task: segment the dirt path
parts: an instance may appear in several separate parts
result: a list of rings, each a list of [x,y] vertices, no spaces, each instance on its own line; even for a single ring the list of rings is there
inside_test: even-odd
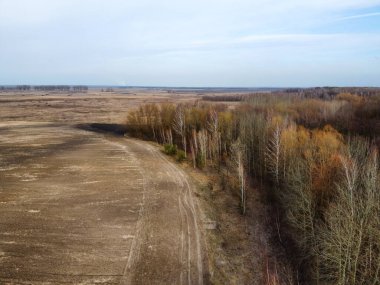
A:
[[[25,122],[11,123],[5,122],[0,125],[0,283],[19,284],[70,284],[202,284],[204,276],[201,240],[197,207],[192,195],[193,189],[184,172],[172,163],[155,148],[147,143],[131,139],[112,137],[59,124]]]

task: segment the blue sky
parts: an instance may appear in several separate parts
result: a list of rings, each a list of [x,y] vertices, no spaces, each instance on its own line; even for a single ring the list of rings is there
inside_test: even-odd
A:
[[[0,0],[0,84],[91,84],[157,86],[217,86],[224,87],[301,86],[380,86],[380,0],[210,0],[134,0]]]

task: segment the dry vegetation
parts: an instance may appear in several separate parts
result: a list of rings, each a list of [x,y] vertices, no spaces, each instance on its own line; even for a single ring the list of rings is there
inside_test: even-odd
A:
[[[380,284],[380,201],[378,153],[376,139],[380,131],[380,96],[363,96],[347,93],[342,93],[329,99],[307,98],[298,94],[281,94],[269,94],[246,96],[245,101],[232,110],[225,105],[205,102],[188,104],[146,104],[129,113],[127,124],[128,134],[162,143],[167,154],[175,155],[179,161],[187,159],[194,168],[203,169],[208,173],[216,173],[220,184],[238,197],[241,214],[245,214],[249,208],[246,197],[252,195],[252,185],[259,183],[261,191],[268,199],[266,203],[275,217],[278,241],[288,253],[287,259],[293,266],[293,273],[287,278],[276,270],[267,271],[266,284],[292,283],[309,284]]]
[[[129,90],[102,93],[98,90],[90,90],[86,93],[69,93],[62,91],[38,91],[0,92],[0,284],[179,284],[183,283],[202,284],[204,273],[207,278],[207,270],[202,268],[201,226],[193,197],[193,185],[184,173],[149,143],[122,137],[119,123],[127,110],[146,102],[159,102],[174,101],[177,95],[161,91]],[[182,100],[189,100],[189,95]]]
[[[341,92],[317,90],[301,90],[283,93],[240,95],[235,99],[233,94],[202,94],[171,92],[163,90],[121,90],[102,92],[90,89],[87,93],[59,91],[33,91],[25,89],[16,93],[2,90],[0,98],[1,109],[0,116],[3,127],[14,123],[26,125],[30,134],[30,122],[48,122],[49,135],[68,127],[78,132],[75,126],[93,123],[107,127],[118,124],[128,111],[128,120],[125,127],[130,135],[158,142],[163,145],[164,151],[179,161],[187,161],[183,165],[199,184],[198,195],[213,230],[207,230],[210,283],[218,284],[380,284],[380,207],[378,151],[378,138],[380,131],[380,96],[358,90]]]

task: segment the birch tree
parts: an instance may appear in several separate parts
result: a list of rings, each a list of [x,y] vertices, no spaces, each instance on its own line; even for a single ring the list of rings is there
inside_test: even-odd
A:
[[[197,157],[198,163],[197,161],[198,166],[202,168],[204,166],[207,164],[207,142],[208,140],[207,131],[203,130],[202,130],[197,133],[198,138],[199,152]]]
[[[239,141],[241,140],[237,140],[233,145],[232,143],[231,149],[232,159],[234,163],[238,177],[240,194],[240,200],[242,212],[244,215],[246,211],[246,195],[247,181],[247,177],[245,167],[245,149],[244,145]]]
[[[270,139],[269,138],[268,144],[266,148],[266,152],[267,166],[269,172],[273,177],[275,181],[275,184],[277,188],[280,186],[280,157],[282,149],[281,144],[281,136],[282,128],[277,124]]]
[[[173,129],[177,134],[181,136],[182,143],[183,149],[185,153],[185,158],[187,155],[187,149],[186,130],[186,117],[184,108],[182,105],[178,105],[176,109],[173,124]]]
[[[198,149],[197,134],[195,129],[192,129],[190,141],[190,146],[192,158],[193,164],[193,168],[196,168],[196,159],[198,155]]]
[[[341,156],[342,171],[341,176],[341,181],[337,186],[337,194],[325,214],[325,223],[320,227],[319,242],[321,246],[321,256],[323,268],[324,279],[333,280],[334,284],[380,284],[379,272],[380,268],[380,204],[379,173],[379,166],[377,150],[372,150],[367,142],[350,142],[350,150],[345,156]]]
[[[210,139],[209,148],[210,157],[215,160],[219,161],[221,149],[221,143],[219,127],[219,118],[218,114],[216,110],[211,110],[209,116],[207,124],[207,128],[211,135]]]

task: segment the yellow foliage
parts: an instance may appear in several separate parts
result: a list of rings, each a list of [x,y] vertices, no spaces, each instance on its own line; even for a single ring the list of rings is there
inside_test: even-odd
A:
[[[332,155],[337,153],[341,149],[342,145],[342,135],[332,127],[330,125],[326,125],[322,130],[316,130],[312,131],[312,142],[316,151],[316,159],[318,163],[325,163]]]
[[[283,126],[285,124],[286,118],[283,116],[280,115],[276,115],[272,117],[271,120],[270,124],[272,129],[276,128],[278,126]]]
[[[349,102],[354,104],[358,104],[362,102],[363,102],[363,98],[357,95],[349,93],[341,93],[336,96],[337,101],[338,100],[341,100]]]
[[[342,135],[328,124],[323,129],[309,130],[301,126],[296,126],[292,125],[283,130],[281,138],[283,156],[285,161],[290,164],[298,160],[303,160],[309,169],[311,176],[312,183],[311,187],[315,193],[321,193],[328,192],[332,189],[334,185],[332,181],[336,175],[334,175],[338,167],[337,158],[344,146]]]

